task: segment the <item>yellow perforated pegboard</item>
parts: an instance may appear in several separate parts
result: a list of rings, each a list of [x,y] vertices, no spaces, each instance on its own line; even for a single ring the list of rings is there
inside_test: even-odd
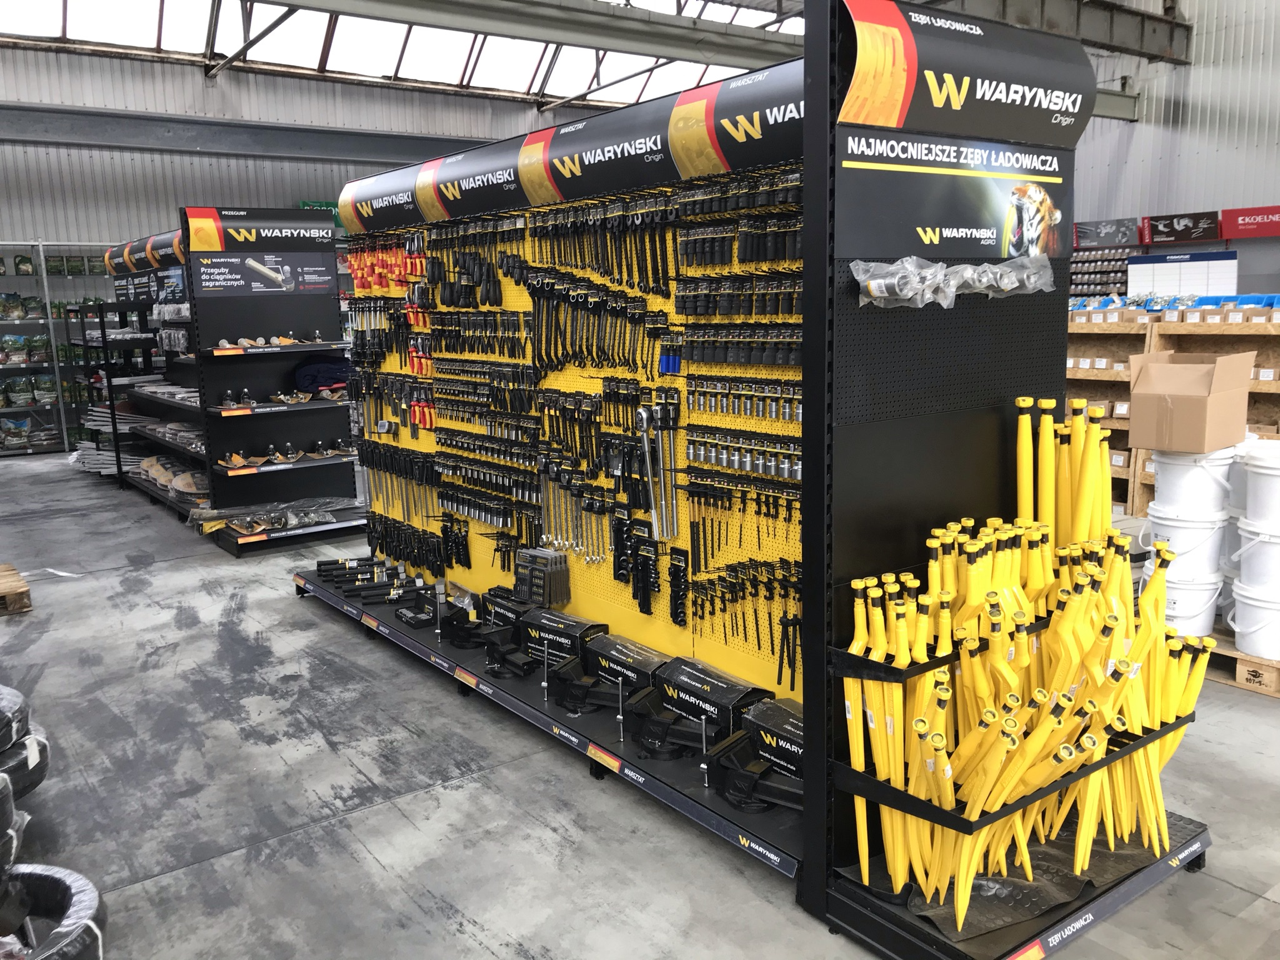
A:
[[[639,613],[629,585],[614,581],[612,555],[595,564],[569,551],[571,599],[567,612],[604,622],[614,631],[673,656],[692,656],[781,696],[801,697],[800,672],[792,691],[789,670],[778,685],[778,663],[782,640],[781,616],[799,614],[796,593],[785,599],[776,585],[771,603],[762,584],[753,599],[749,582],[743,589],[744,598],[721,613],[718,603],[704,620],[697,617],[696,587],[691,586],[687,627],[675,626],[669,616],[668,549],[692,549],[690,522],[705,519],[707,544],[715,543],[714,556],[703,558],[707,571],[691,579],[699,581],[725,577],[732,565],[755,561],[800,560],[800,521],[797,483],[794,498],[766,499],[759,512],[750,493],[746,512],[741,512],[741,493],[735,493],[732,508],[717,509],[692,503],[683,489],[677,491],[678,525],[675,538],[663,541],[660,561],[661,591],[652,596],[652,615]],[[548,374],[538,387],[566,392],[600,393],[604,376],[626,377],[653,388],[674,388],[680,391],[680,428],[676,433],[677,484],[682,488],[702,470],[737,476],[749,487],[756,475],[708,464],[688,463],[686,428],[753,432],[799,439],[801,422],[689,409],[686,402],[687,378],[710,379],[741,385],[745,381],[799,383],[800,367],[685,363],[682,374],[649,376],[642,363],[640,371],[571,367]],[[732,317],[681,317],[674,313],[674,298],[614,286],[609,279],[590,271],[562,267],[536,260],[537,245],[527,236],[521,242],[498,242],[498,250],[518,254],[535,266],[548,266],[612,288],[629,296],[644,296],[650,310],[668,313],[672,334],[679,334],[686,322],[734,324]],[[498,529],[470,519],[471,569],[452,567],[449,577],[477,592],[513,582],[513,574],[501,571],[491,541],[483,536]],[[730,273],[799,271],[799,261],[736,264],[730,266],[681,268],[680,276],[718,276]],[[530,311],[533,305],[527,291],[502,275],[502,311]],[[404,448],[430,453],[437,450],[433,431],[423,429],[416,441],[402,427],[397,443]],[[374,510],[402,520],[405,514],[394,482],[391,498],[375,497]],[[441,418],[437,410],[436,427],[484,434],[485,427]],[[678,230],[669,229],[668,264],[675,285]],[[480,354],[438,353],[434,357],[513,362],[511,358]],[[410,509],[410,522],[438,533],[441,525]],[[743,318],[751,322],[799,323],[794,315]],[[381,368],[384,373],[409,374],[391,354]],[[611,492],[613,480],[602,475],[594,484]],[[377,415],[389,419],[391,411],[383,408]],[[601,523],[608,539],[609,517]],[[603,434],[621,432],[606,425]],[[792,499],[788,524],[786,500]],[[491,460],[470,452],[466,456]],[[769,625],[773,621],[772,651]]]

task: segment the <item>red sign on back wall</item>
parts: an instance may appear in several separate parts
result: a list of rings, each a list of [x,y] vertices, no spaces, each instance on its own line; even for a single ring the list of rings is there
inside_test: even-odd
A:
[[[1221,215],[1221,235],[1223,239],[1236,239],[1280,236],[1280,205],[1266,207],[1244,208],[1222,210]]]

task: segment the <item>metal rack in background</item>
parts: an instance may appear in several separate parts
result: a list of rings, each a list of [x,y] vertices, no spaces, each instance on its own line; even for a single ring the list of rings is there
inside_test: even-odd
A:
[[[104,401],[111,422],[111,446],[115,456],[117,484],[123,490],[126,482],[120,450],[121,442],[131,442],[133,435],[128,429],[121,433],[116,410],[116,377],[111,365],[111,353],[119,352],[132,370],[135,350],[139,355],[143,375],[151,375],[155,370],[150,349],[158,344],[157,337],[143,326],[153,308],[153,304],[117,301],[108,303],[90,303],[69,305],[64,320],[68,346],[81,350],[81,370],[73,382],[82,383],[89,389],[89,406],[95,405],[93,376],[96,357],[100,357],[102,366]],[[96,342],[89,337],[87,322],[96,319],[100,339]],[[131,331],[132,335],[125,337],[108,337],[110,329]],[[137,313],[139,326],[136,332],[130,329],[128,315]],[[79,338],[71,334],[70,324],[78,320],[82,329]],[[113,313],[119,325],[108,329],[107,319]],[[88,428],[99,433],[99,428]]]
[[[69,409],[74,410],[76,402],[67,397],[62,378],[62,364],[58,356],[59,346],[70,347],[65,338],[60,345],[57,334],[48,266],[48,252],[50,248],[83,250],[87,248],[105,249],[109,244],[83,241],[50,241],[38,239],[22,241],[0,241],[0,250],[31,251],[33,269],[31,274],[6,273],[0,280],[0,286],[7,286],[10,280],[37,284],[37,294],[44,303],[44,316],[0,321],[0,330],[10,327],[43,327],[50,339],[50,361],[22,365],[21,369],[52,369],[57,387],[57,401],[53,404],[34,405],[27,407],[0,408],[0,415],[45,412],[55,412],[62,444],[0,452],[2,456],[64,451],[71,448],[70,427],[75,416]],[[86,295],[92,282],[105,281],[104,293],[110,293],[110,276],[86,273],[74,275],[60,274],[58,278],[85,282]],[[0,363],[0,373],[12,368]],[[79,294],[68,299],[83,300]],[[76,254],[90,258],[95,254]]]

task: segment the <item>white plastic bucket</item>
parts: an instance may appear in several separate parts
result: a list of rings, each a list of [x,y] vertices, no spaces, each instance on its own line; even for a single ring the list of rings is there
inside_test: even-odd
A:
[[[1225,620],[1229,617],[1234,605],[1234,589],[1238,578],[1228,573],[1224,573],[1223,588],[1217,599],[1218,614]]]
[[[1238,523],[1240,546],[1232,556],[1233,562],[1238,564],[1239,580],[1253,588],[1266,589],[1280,596],[1280,524],[1268,525],[1253,522],[1248,519],[1240,519]]]
[[[1272,525],[1280,524],[1280,441],[1259,441],[1245,459],[1245,468],[1248,478],[1247,484],[1246,515],[1251,522]]]
[[[1223,606],[1223,598],[1227,596],[1233,582],[1231,578],[1217,572],[1203,581],[1186,582],[1175,580],[1166,573],[1166,623],[1177,630],[1179,636],[1203,636],[1212,632],[1214,621]],[[1154,573],[1155,557],[1143,563],[1138,591],[1139,597]]]
[[[1147,548],[1155,541],[1167,541],[1170,549],[1178,554],[1169,572],[1181,582],[1200,582],[1218,573],[1228,514],[1223,510],[1215,514],[1201,514],[1198,518],[1190,519],[1168,510],[1162,503],[1153,501],[1148,508],[1148,526],[1138,543]]]
[[[1228,622],[1235,632],[1236,647],[1242,653],[1270,660],[1280,660],[1280,597],[1274,590],[1250,587],[1238,582],[1235,588],[1235,608]]]
[[[1209,579],[1193,582],[1182,582],[1166,578],[1166,624],[1176,630],[1178,636],[1200,637],[1212,633],[1217,612],[1217,602],[1223,590],[1224,576],[1220,573],[1215,573]]]
[[[1245,469],[1245,461],[1248,455],[1258,443],[1255,435],[1249,434],[1247,439],[1233,448],[1233,456],[1228,472],[1228,484],[1230,489],[1227,506],[1229,510],[1235,511],[1242,515],[1246,505],[1247,493],[1247,473]]]
[[[1223,544],[1219,566],[1223,573],[1231,577],[1239,577],[1239,561],[1238,554],[1241,548],[1240,532],[1238,523],[1242,516],[1242,512],[1228,506],[1227,512],[1228,516],[1224,531]]]
[[[1225,509],[1230,489],[1228,475],[1233,459],[1235,447],[1231,447],[1205,454],[1187,454],[1158,451],[1153,452],[1155,493],[1154,499],[1170,512],[1182,516],[1202,516],[1221,512]]]

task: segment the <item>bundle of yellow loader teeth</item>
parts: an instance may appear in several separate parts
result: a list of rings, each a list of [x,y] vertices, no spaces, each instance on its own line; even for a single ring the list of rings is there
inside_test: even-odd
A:
[[[1135,603],[1129,538],[1110,526],[1109,457],[1101,410],[1072,399],[1067,424],[1054,423],[1054,400],[1040,400],[1039,448],[1033,442],[1030,398],[1018,398],[1016,520],[964,518],[934,530],[928,539],[926,583],[907,573],[853,580],[854,628],[848,651],[834,656],[843,678],[851,762],[856,781],[854,804],[861,882],[871,884],[868,795],[877,800],[885,868],[895,895],[914,881],[927,903],[953,892],[956,929],[962,930],[976,878],[1020,872],[1034,883],[1031,848],[1075,830],[1075,875],[1087,877],[1095,838],[1103,835],[1109,849],[1139,841],[1156,859],[1171,852],[1160,773],[1178,747],[1203,684],[1213,638],[1178,637],[1165,623],[1165,576],[1176,555],[1157,542],[1155,571]]]

